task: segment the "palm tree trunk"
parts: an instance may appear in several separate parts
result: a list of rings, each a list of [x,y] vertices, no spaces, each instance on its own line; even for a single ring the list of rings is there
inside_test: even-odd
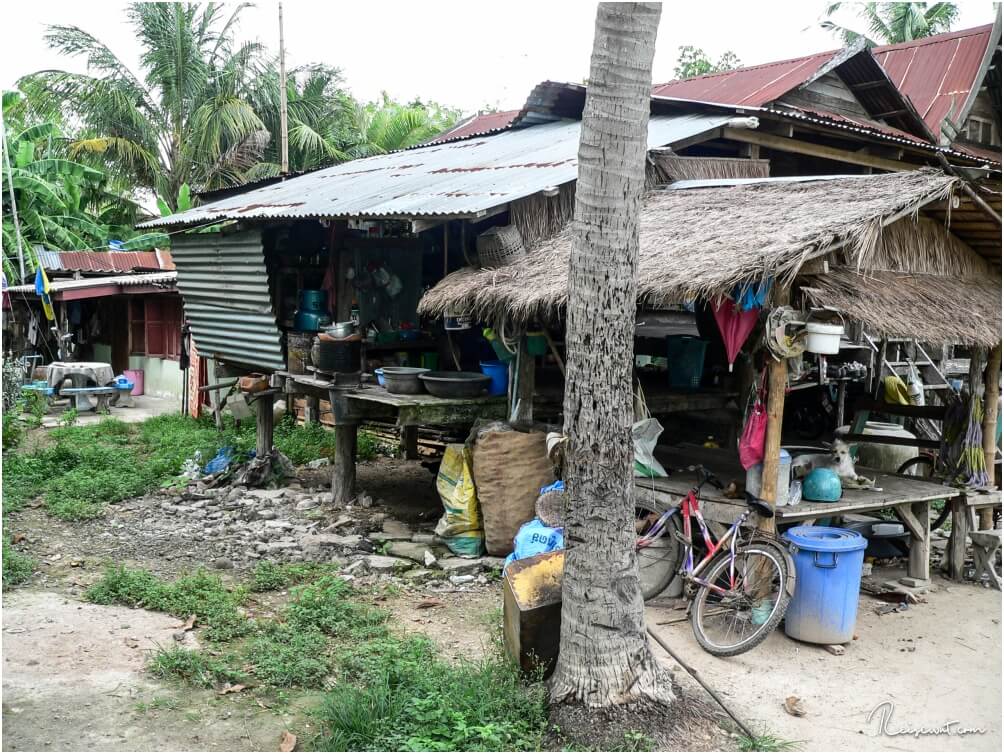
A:
[[[566,477],[571,502],[567,520],[560,652],[551,688],[551,700],[600,707],[645,697],[668,703],[674,699],[668,677],[652,655],[647,639],[634,543],[633,454],[630,431],[633,420],[632,381],[633,344],[636,304],[640,200],[644,184],[652,63],[661,5],[657,3],[599,3],[579,151],[573,246],[570,262],[567,337],[568,356],[564,413],[567,438]]]

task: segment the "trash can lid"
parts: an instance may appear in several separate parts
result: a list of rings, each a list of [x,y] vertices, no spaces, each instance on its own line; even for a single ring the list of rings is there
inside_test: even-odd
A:
[[[813,526],[796,526],[784,533],[783,538],[801,549],[819,552],[843,552],[861,550],[867,548],[867,540],[860,533],[835,527]]]

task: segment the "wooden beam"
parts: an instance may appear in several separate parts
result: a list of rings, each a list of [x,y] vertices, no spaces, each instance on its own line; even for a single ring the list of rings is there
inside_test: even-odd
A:
[[[885,401],[868,398],[859,398],[855,404],[855,409],[860,410],[864,409],[887,413],[892,415],[913,418],[923,418],[940,421],[944,419],[946,407],[942,405],[918,406],[886,403]]]
[[[906,163],[832,147],[821,145],[752,130],[736,129],[725,127],[723,137],[743,143],[756,144],[771,149],[810,156],[895,172],[916,169],[913,165]]]
[[[895,115],[900,115],[908,112],[907,108],[901,108],[893,110],[879,113],[872,115],[873,119],[879,119],[889,117]]]
[[[885,79],[881,80],[876,80],[852,84],[848,84],[848,86],[851,90],[856,92],[875,88],[886,87],[889,85],[889,81]]]

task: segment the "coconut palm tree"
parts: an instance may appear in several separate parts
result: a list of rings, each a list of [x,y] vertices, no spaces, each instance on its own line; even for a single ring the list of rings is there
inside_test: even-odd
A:
[[[603,707],[645,697],[666,703],[674,696],[648,645],[635,548],[632,429],[632,349],[636,307],[641,196],[645,182],[646,148],[653,59],[661,5],[657,3],[599,3],[579,148],[573,243],[569,266],[566,343],[567,347],[564,433],[568,440],[565,469],[570,502],[565,524],[566,551],[563,570],[560,651],[551,685],[551,700]]]
[[[354,117],[354,132],[350,138],[351,144],[346,152],[352,158],[364,157],[409,148],[429,140],[452,127],[459,118],[459,111],[432,103],[427,104],[417,100],[405,105],[392,101],[385,92],[380,102],[356,106]]]
[[[117,171],[160,196],[175,197],[183,184],[212,189],[242,179],[245,171],[258,162],[269,140],[269,131],[251,103],[253,90],[265,66],[262,47],[257,43],[236,44],[233,32],[247,3],[240,4],[226,16],[220,3],[133,3],[126,13],[142,49],[139,73],[133,72],[116,54],[97,38],[77,26],[50,26],[45,38],[51,47],[65,55],[85,58],[89,68],[86,74],[55,70],[42,71],[22,79],[21,86],[35,97],[50,96],[83,125],[84,134],[69,145],[71,157]]]
[[[835,2],[826,7],[824,15],[829,17],[845,6],[854,6],[857,10],[857,15],[865,21],[868,29],[867,35],[827,20],[821,21],[821,27],[838,34],[846,45],[862,42],[870,47],[886,44],[896,44],[922,38],[950,30],[951,26],[958,18],[959,9],[956,4],[944,2],[931,3],[921,2],[869,2],[857,3]]]

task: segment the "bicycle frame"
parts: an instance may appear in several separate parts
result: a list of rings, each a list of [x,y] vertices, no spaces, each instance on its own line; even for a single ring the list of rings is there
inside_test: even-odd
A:
[[[671,508],[662,514],[646,535],[638,539],[637,544],[638,549],[646,547],[662,535],[670,519],[678,512],[682,513],[685,556],[680,572],[685,579],[707,587],[718,594],[726,595],[735,590],[736,583],[735,564],[735,546],[740,528],[751,515],[750,511],[743,512],[731,525],[721,539],[715,541],[700,510],[697,494],[700,487],[691,490],[681,501],[680,506]],[[701,573],[720,550],[727,546],[730,555],[729,588],[725,589],[700,578]],[[694,550],[692,542],[691,515],[696,518],[708,552],[699,563],[694,564]]]

